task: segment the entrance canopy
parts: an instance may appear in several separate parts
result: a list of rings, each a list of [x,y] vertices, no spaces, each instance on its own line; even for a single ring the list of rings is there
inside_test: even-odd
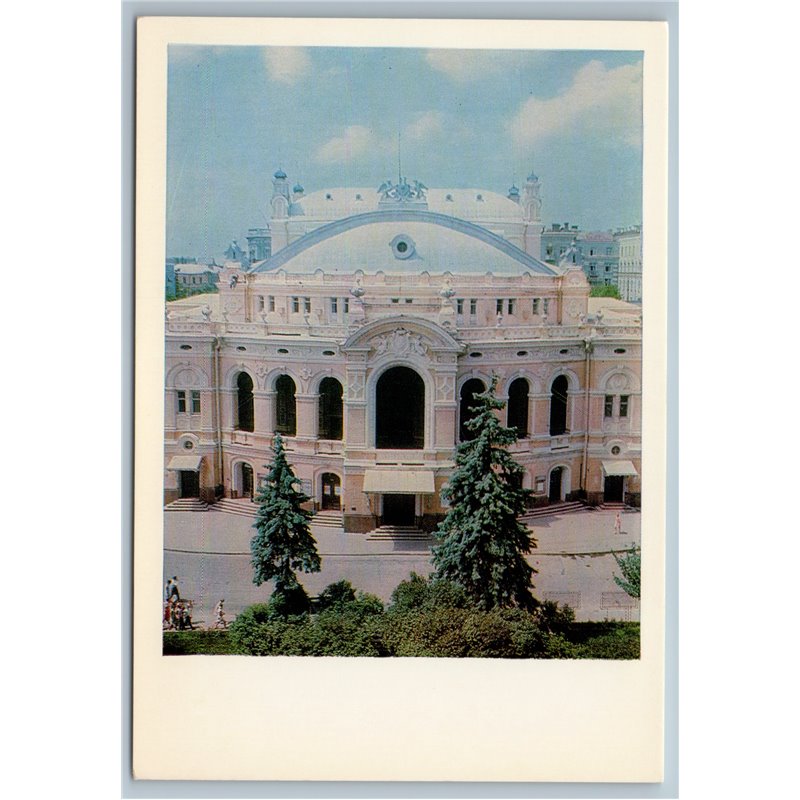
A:
[[[638,473],[631,461],[623,460],[618,461],[602,461],[603,472],[605,476],[637,476]]]
[[[174,456],[170,461],[167,467],[168,470],[183,471],[192,471],[199,472],[202,459],[202,455],[183,455],[179,456]]]
[[[401,469],[383,470],[369,470],[365,471],[363,491],[369,493],[396,494],[431,494],[435,492],[435,485],[433,472],[428,470],[405,470]]]

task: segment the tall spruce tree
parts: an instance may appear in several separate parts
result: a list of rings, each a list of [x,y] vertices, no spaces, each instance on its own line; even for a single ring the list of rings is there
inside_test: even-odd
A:
[[[275,579],[275,594],[287,595],[299,587],[295,572],[299,570],[308,573],[320,571],[321,563],[309,525],[312,514],[300,506],[311,499],[294,487],[301,482],[294,474],[286,458],[282,437],[278,433],[274,439],[273,451],[274,455],[266,482],[257,493],[258,510],[254,527],[256,532],[251,541],[251,561],[254,571],[253,582],[259,586],[266,581]]]
[[[514,606],[530,609],[537,604],[531,593],[531,577],[537,572],[523,557],[537,546],[529,531],[517,518],[525,511],[530,491],[520,487],[524,468],[516,462],[506,448],[518,439],[516,429],[501,426],[496,412],[506,405],[495,396],[497,380],[495,375],[487,392],[474,395],[473,418],[465,424],[474,435],[474,439],[460,443],[457,449],[456,467],[441,496],[450,503],[450,509],[434,534],[441,543],[433,547],[434,578],[452,581],[462,587],[479,609]]]

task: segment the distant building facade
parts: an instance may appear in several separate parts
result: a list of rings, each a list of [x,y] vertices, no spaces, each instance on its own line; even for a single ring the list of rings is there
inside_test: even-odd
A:
[[[587,232],[580,235],[577,240],[580,262],[591,286],[618,286],[619,251],[618,244],[614,236],[608,232]]]
[[[590,503],[617,502],[639,503],[641,456],[641,312],[622,303],[605,309],[600,298],[589,299],[589,284],[580,265],[545,263],[538,178],[531,174],[522,190],[512,187],[506,195],[480,189],[437,189],[403,178],[371,188],[332,188],[307,194],[280,169],[275,173],[266,228],[249,230],[246,260],[233,250],[219,273],[219,293],[167,305],[166,344],[164,499],[250,497],[264,477],[275,433],[284,436],[289,458],[316,510],[338,516],[345,531],[366,533],[385,526],[431,528],[447,513],[439,494],[453,469],[456,445],[471,435],[467,427],[473,393],[485,390],[496,374],[504,424],[517,428],[520,439],[511,449],[524,470],[523,486],[532,490],[534,506],[580,498]]]
[[[634,303],[640,303],[642,299],[642,229],[640,225],[617,231],[614,236],[619,250],[619,272],[618,283],[621,299]]]

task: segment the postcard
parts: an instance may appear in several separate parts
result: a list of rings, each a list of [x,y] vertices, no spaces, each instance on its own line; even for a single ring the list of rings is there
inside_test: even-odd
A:
[[[140,18],[137,31],[134,619],[134,770],[136,779],[287,780],[578,781],[659,782],[663,773],[667,206],[667,28],[665,23],[438,20],[152,18]]]

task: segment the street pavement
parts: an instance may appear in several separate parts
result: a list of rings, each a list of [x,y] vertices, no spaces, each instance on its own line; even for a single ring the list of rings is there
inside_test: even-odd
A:
[[[608,510],[587,510],[536,518],[530,526],[538,545],[528,558],[535,570],[533,594],[540,599],[551,599],[573,606],[578,620],[639,619],[638,603],[627,596],[615,583],[612,577],[621,573],[612,555],[640,542],[640,514],[636,511],[622,511],[622,534],[614,533],[615,512]],[[165,512],[164,582],[177,575],[182,598],[194,601],[193,622],[201,627],[212,627],[215,619],[213,610],[220,598],[225,600],[226,618],[230,621],[247,606],[268,600],[272,585],[254,586],[248,546],[253,535],[252,519],[223,511],[182,512]],[[340,529],[311,525],[322,561],[322,572],[298,577],[310,595],[316,595],[328,584],[346,578],[355,587],[388,601],[394,588],[413,572],[426,576],[432,571],[429,546],[421,542],[369,542],[364,534],[345,533]]]

